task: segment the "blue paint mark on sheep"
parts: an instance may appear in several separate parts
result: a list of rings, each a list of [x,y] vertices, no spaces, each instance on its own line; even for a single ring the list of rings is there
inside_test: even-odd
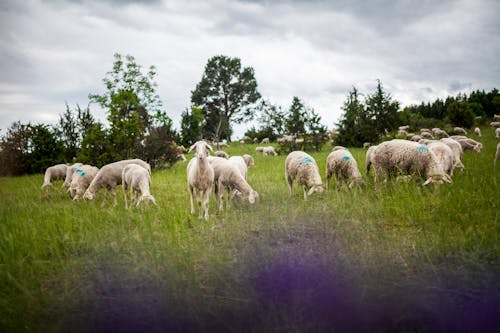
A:
[[[417,152],[427,152],[429,150],[426,146],[422,145],[420,145],[417,150],[419,151]]]
[[[84,170],[79,169],[78,168],[75,172],[79,174],[83,177],[87,174],[83,171]]]
[[[346,155],[344,155],[342,159],[345,161],[346,161],[350,160],[350,156]]]
[[[314,162],[314,160],[310,157],[304,157],[302,162],[308,164],[313,164]]]

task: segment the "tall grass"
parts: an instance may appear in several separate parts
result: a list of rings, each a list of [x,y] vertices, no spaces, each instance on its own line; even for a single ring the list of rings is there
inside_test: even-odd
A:
[[[496,142],[492,129],[483,128],[484,150],[479,154],[467,151],[464,156],[465,172],[456,171],[453,184],[427,187],[392,181],[376,188],[370,176],[361,188],[350,190],[333,186],[321,195],[313,195],[305,202],[297,185],[290,197],[284,178],[284,155],[267,158],[254,153],[255,145],[233,145],[226,150],[231,155],[253,154],[256,166],[249,170],[248,181],[260,194],[258,207],[235,203],[228,212],[218,213],[212,196],[210,204],[211,219],[207,222],[189,215],[189,197],[186,188],[186,164],[179,163],[167,170],[154,172],[151,191],[159,205],[126,210],[120,190],[116,207],[99,198],[93,202],[72,202],[57,182],[48,192],[40,191],[43,175],[0,179],[0,330],[5,331],[270,331],[429,331],[472,331],[478,327],[494,331],[500,323],[490,311],[499,311],[499,286],[498,169],[492,168]],[[323,176],[329,147],[313,154]],[[351,149],[362,170],[365,150]]]

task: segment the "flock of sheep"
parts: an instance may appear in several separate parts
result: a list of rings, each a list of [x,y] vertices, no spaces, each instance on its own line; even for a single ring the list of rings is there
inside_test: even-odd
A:
[[[461,161],[464,150],[472,150],[479,153],[483,147],[481,143],[464,135],[449,136],[445,131],[435,128],[431,130],[421,129],[420,134],[407,133],[409,126],[400,126],[398,136],[406,136],[406,139],[395,139],[383,142],[375,146],[369,146],[366,155],[366,168],[365,173],[367,177],[373,164],[375,182],[386,181],[389,175],[397,176],[397,179],[423,178],[423,185],[434,183],[451,183],[455,168],[465,169]],[[199,206],[198,217],[209,220],[209,199],[213,188],[219,211],[223,210],[225,197],[227,209],[235,197],[253,205],[259,201],[259,195],[247,181],[248,167],[255,165],[252,156],[248,155],[230,157],[223,150],[213,151],[212,146],[204,140],[194,143],[188,150],[196,153],[187,166],[187,179],[190,202],[191,214],[195,214],[195,202]],[[116,187],[122,183],[126,209],[129,201],[137,206],[148,201],[156,204],[155,199],[150,193],[151,169],[149,164],[139,159],[131,159],[111,163],[99,169],[93,166],[78,163],[71,165],[59,164],[47,168],[42,188],[49,186],[53,180],[64,179],[63,187],[67,188],[73,200],[85,199],[93,200],[101,188],[106,189],[106,196],[111,190],[116,205]],[[315,192],[322,193],[324,189],[318,166],[313,157],[302,151],[293,151],[285,159],[285,177],[291,195],[294,180],[302,187],[304,199]],[[351,188],[363,182],[363,177],[353,156],[346,147],[335,146],[326,159],[326,187],[329,187],[331,177],[335,177],[337,184],[345,183]],[[265,156],[274,156],[278,154],[272,146],[256,147],[256,152],[260,152]],[[494,163],[500,158],[500,144],[498,142]],[[468,134],[464,129],[454,128],[455,133]],[[496,137],[500,139],[500,122],[495,132]],[[476,127],[475,132],[476,136],[481,137],[481,131]],[[222,143],[216,144],[217,149],[222,147]],[[209,151],[213,152],[214,156],[209,155]]]

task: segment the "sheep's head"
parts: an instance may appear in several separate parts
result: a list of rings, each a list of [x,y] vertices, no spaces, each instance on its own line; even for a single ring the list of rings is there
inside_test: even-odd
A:
[[[323,193],[324,189],[322,186],[323,185],[315,185],[311,187],[308,192],[308,195],[312,195],[315,192],[319,193]]]
[[[85,192],[83,196],[83,199],[88,200],[93,200],[95,197],[95,195],[88,190],[86,191]]]
[[[432,183],[443,184],[446,182],[447,183],[452,183],[452,181],[451,177],[447,174],[442,174],[444,175],[434,175],[430,177],[425,181],[423,185],[425,186]]]
[[[198,159],[205,159],[208,154],[208,150],[213,151],[212,147],[206,142],[204,141],[198,141],[192,145],[188,151],[189,153],[195,150],[195,154]]]
[[[156,202],[155,198],[151,195],[144,195],[140,197],[136,205],[137,207],[139,206],[141,202],[148,203],[146,202],[150,202],[156,206],[157,205]]]
[[[259,197],[258,193],[254,190],[252,190],[249,194],[248,199],[249,203],[253,205],[253,204],[258,203]]]

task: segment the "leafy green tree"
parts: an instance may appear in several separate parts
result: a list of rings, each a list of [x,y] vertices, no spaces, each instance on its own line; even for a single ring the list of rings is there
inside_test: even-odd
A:
[[[261,96],[257,89],[257,82],[254,76],[254,70],[250,67],[241,67],[240,59],[219,55],[209,59],[201,80],[197,85],[191,96],[191,101],[194,105],[198,105],[203,111],[205,120],[204,135],[217,140],[224,139],[230,140],[231,130],[231,123],[239,123],[253,118],[253,106]]]
[[[285,127],[288,134],[298,136],[304,135],[306,132],[306,126],[308,111],[302,102],[298,97],[294,96],[286,119]]]
[[[5,176],[12,176],[21,175],[27,172],[29,160],[28,157],[29,148],[30,128],[30,124],[23,124],[19,121],[12,124],[7,130],[6,134],[2,138],[0,142],[0,175]]]
[[[385,92],[379,79],[377,82],[376,92],[372,95],[369,95],[366,101],[366,109],[372,129],[381,137],[386,131],[390,131],[396,128],[398,124],[398,119],[399,102],[393,101],[391,95]]]
[[[64,157],[66,161],[70,161],[77,156],[79,145],[81,140],[78,125],[78,120],[77,118],[70,109],[68,103],[66,103],[66,109],[64,113],[60,116],[58,124],[58,128],[60,132],[60,136],[62,143],[64,147]]]
[[[140,155],[142,150],[142,142],[149,126],[151,125],[152,117],[161,118],[164,114],[161,109],[162,103],[155,89],[157,85],[154,81],[156,74],[155,66],[150,66],[147,73],[143,74],[141,66],[137,64],[134,57],[130,55],[123,57],[119,54],[114,54],[115,59],[112,70],[108,72],[103,80],[106,87],[106,92],[102,94],[89,94],[90,101],[98,104],[108,112],[108,120],[110,124],[109,139],[114,148],[108,152],[114,160],[136,157]]]
[[[456,126],[458,126],[466,128],[470,128],[474,124],[474,120],[475,116],[468,102],[461,100],[457,100],[449,105],[447,110],[448,116],[449,121]]]
[[[273,104],[267,100],[261,100],[256,109],[258,115],[258,120],[261,125],[259,129],[255,131],[254,136],[248,136],[252,137],[256,137],[260,140],[266,137],[273,141],[277,139],[277,137],[282,136],[285,132],[285,119],[286,115],[282,108],[278,106]]]
[[[186,146],[189,146],[203,137],[204,121],[203,110],[196,106],[192,106],[190,112],[187,108],[181,115],[181,134],[180,132],[181,139],[181,143]]]
[[[115,161],[112,152],[113,148],[104,127],[101,123],[96,123],[86,134],[83,138],[78,156],[78,161],[100,167],[111,162]]]
[[[46,168],[52,165],[63,162],[63,155],[64,145],[57,137],[57,130],[50,127],[44,124],[38,124],[36,125],[30,125],[28,165],[27,173],[37,173],[44,172]]]

